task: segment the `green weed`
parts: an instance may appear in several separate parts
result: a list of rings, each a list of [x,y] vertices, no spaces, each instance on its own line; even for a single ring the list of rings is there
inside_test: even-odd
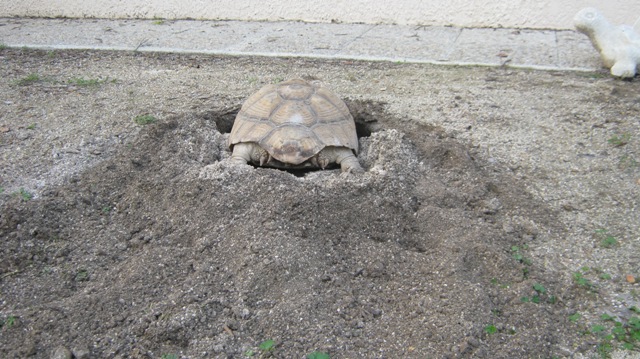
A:
[[[133,121],[137,124],[140,125],[146,125],[151,124],[156,122],[158,120],[152,115],[147,114],[145,115],[141,115],[134,117]]]
[[[610,144],[616,147],[620,147],[626,145],[629,141],[631,137],[631,133],[624,133],[620,135],[614,135],[606,141]]]
[[[600,317],[603,323],[593,325],[582,333],[586,335],[593,335],[598,338],[597,351],[600,358],[610,358],[612,350],[619,348],[629,350],[640,350],[640,318],[634,316],[628,319],[626,322],[604,312]],[[576,313],[568,317],[574,324],[580,319],[580,313]]]
[[[36,128],[36,124],[35,123],[28,125],[26,128],[26,129],[33,130]]]
[[[178,359],[178,356],[175,354],[163,354],[161,357],[161,359]]]
[[[257,354],[259,354],[258,358],[264,358],[271,357],[273,354],[273,350],[275,349],[275,345],[276,345],[274,340],[265,340],[258,345],[258,353],[252,349],[247,350],[244,352],[244,356],[248,357],[252,357]]]
[[[511,249],[512,258],[513,258],[518,262],[525,265],[525,267],[522,268],[523,278],[528,278],[530,271],[530,270],[527,266],[531,266],[532,262],[529,258],[525,257],[520,247],[518,246],[512,246]],[[521,248],[525,250],[529,247],[525,245]]]
[[[75,276],[75,281],[79,282],[83,281],[87,281],[89,278],[88,270],[82,269],[78,271]]]
[[[532,286],[535,292],[531,297],[525,296],[521,297],[521,302],[526,303],[531,302],[536,304],[540,303],[543,297],[546,297],[546,302],[550,304],[555,304],[557,301],[557,297],[547,294],[547,290],[542,284],[536,283]]]
[[[26,86],[41,81],[42,79],[38,74],[34,73],[32,73],[27,76],[20,79],[15,82],[16,85],[21,86]]]
[[[602,272],[599,277],[600,277],[600,279],[606,280],[610,280],[612,277],[608,273]]]
[[[591,333],[595,334],[599,337],[601,341],[598,346],[598,353],[603,357],[608,358],[610,353],[614,348],[614,344],[619,344],[622,349],[631,350],[636,350],[640,349],[640,318],[636,317],[631,317],[626,323],[615,318],[607,314],[603,314],[601,318],[603,321],[613,323],[613,326],[606,326],[601,324],[595,325],[591,328]]]
[[[4,321],[5,322],[0,323],[0,327],[4,328],[5,329],[9,329],[14,325],[16,321],[16,318],[17,317],[9,315]]]
[[[265,352],[271,351],[274,349],[275,345],[275,341],[273,340],[266,340],[259,344],[259,349]]]
[[[546,292],[546,288],[542,285],[538,283],[537,283],[533,285],[533,289],[538,293],[541,294],[545,294]]]
[[[486,327],[485,325],[484,331],[489,335],[495,334],[498,331],[496,326],[492,325],[487,325]]]
[[[583,272],[589,271],[587,266],[587,270],[582,269],[582,271],[578,271],[574,272],[572,276],[575,283],[580,287],[591,290],[594,290],[595,288],[592,282],[585,278]]]
[[[497,278],[492,278],[490,281],[491,284],[494,285],[498,286],[503,289],[509,288],[511,286],[507,283],[500,283]]]
[[[517,261],[523,264],[527,265],[531,265],[532,263],[530,259],[525,257],[522,253],[521,248],[518,246],[512,246],[511,249],[512,253],[512,257]],[[528,249],[528,246],[524,245],[522,249]]]
[[[613,236],[609,234],[608,234],[606,229],[599,229],[595,231],[596,235],[596,236],[600,238],[600,243],[601,247],[606,248],[612,248],[618,245],[618,243],[617,239]]]
[[[330,356],[327,354],[323,352],[316,352],[318,351],[311,353],[306,356],[307,359],[330,359]]]
[[[33,195],[29,192],[23,188],[19,188],[21,189],[17,192],[17,195],[24,201],[28,201],[32,199],[33,197]]]
[[[0,43],[0,50],[3,50],[8,48],[8,46],[6,44],[2,43]]]
[[[576,313],[573,314],[569,316],[569,320],[574,323],[575,323],[581,318],[581,314],[576,312]]]

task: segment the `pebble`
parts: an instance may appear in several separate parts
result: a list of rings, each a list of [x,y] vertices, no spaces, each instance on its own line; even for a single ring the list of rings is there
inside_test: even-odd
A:
[[[53,359],[72,359],[72,354],[70,350],[62,346],[58,346],[54,351],[50,358]]]
[[[626,276],[626,281],[631,284],[637,283],[636,282],[636,280],[634,276],[630,274],[629,274],[627,275]]]

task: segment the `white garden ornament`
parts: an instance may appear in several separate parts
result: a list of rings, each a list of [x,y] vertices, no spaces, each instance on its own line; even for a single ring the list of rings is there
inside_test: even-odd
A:
[[[611,74],[618,77],[626,78],[630,78],[634,77],[640,64],[640,37],[633,27],[628,25],[624,25],[614,26],[609,22],[594,8],[585,8],[578,12],[574,18],[575,27],[579,31],[587,35],[591,41],[593,45],[600,53],[605,66],[611,69]]]

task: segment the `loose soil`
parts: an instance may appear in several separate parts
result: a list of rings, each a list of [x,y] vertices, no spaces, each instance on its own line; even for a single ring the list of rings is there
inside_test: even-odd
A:
[[[0,320],[0,356],[10,358],[244,358],[249,357],[302,358],[319,351],[335,358],[539,358],[637,354],[633,351],[616,351],[622,344],[590,329],[603,324],[607,335],[614,323],[599,318],[605,313],[626,324],[640,305],[635,279],[640,275],[640,234],[638,209],[640,185],[640,86],[638,81],[617,81],[599,73],[546,72],[495,68],[440,67],[428,65],[113,52],[65,51],[50,52],[0,49],[0,155]],[[347,101],[358,127],[363,174],[341,174],[339,169],[297,172],[230,164],[226,138],[242,100],[265,84],[295,77],[319,80]],[[150,114],[156,121],[145,124],[134,119]],[[269,339],[275,343],[269,348],[258,346]]]

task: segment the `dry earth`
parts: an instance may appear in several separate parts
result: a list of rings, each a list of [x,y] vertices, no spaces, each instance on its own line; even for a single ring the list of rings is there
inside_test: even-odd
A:
[[[250,357],[303,358],[315,352],[338,358],[539,358],[637,355],[637,351],[618,350],[630,336],[607,340],[616,320],[629,334],[639,303],[638,285],[631,280],[640,276],[640,150],[640,82],[614,80],[602,73],[545,72],[494,68],[437,67],[428,65],[112,52],[48,52],[2,48],[0,52],[0,238],[0,356],[8,358],[243,358]],[[320,80],[347,101],[358,124],[361,162],[367,173],[347,176],[337,170],[293,172],[229,164],[225,142],[235,114],[244,99],[265,84],[299,76]],[[140,115],[151,115],[158,121],[144,125],[133,120]],[[269,351],[258,346],[266,340],[275,341]]]

